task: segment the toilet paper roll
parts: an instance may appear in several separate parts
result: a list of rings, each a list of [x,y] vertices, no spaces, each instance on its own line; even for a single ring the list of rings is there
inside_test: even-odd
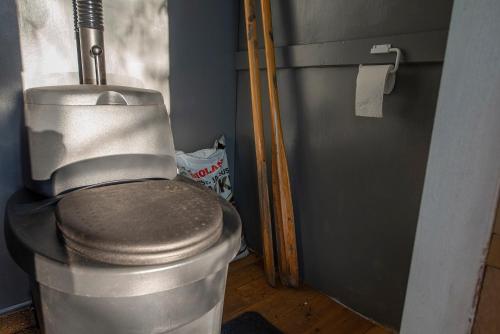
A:
[[[384,94],[389,94],[393,90],[395,83],[395,74],[390,72],[394,68],[393,65],[360,65],[357,80],[356,92],[355,111],[355,116],[383,118],[383,98]]]

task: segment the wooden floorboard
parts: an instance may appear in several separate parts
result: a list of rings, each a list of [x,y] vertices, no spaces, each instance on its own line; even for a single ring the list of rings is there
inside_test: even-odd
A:
[[[392,332],[376,325],[339,304],[327,296],[306,286],[299,289],[290,289],[280,286],[272,288],[266,284],[261,262],[257,256],[251,255],[230,265],[224,306],[223,322],[228,321],[243,313],[250,311],[258,312],[274,325],[286,334],[320,333],[339,334],[387,334]]]
[[[232,263],[229,268],[224,306],[223,322],[228,321],[247,311],[254,311],[259,313],[274,325],[286,334],[326,333],[331,334],[387,334],[391,332],[374,324],[337,303],[327,296],[306,286],[299,289],[288,289],[281,286],[273,288],[267,285],[264,275],[260,259],[253,254],[245,258]],[[34,334],[38,332],[34,327],[34,318],[32,309],[28,309],[6,316],[0,316],[0,334]]]
[[[6,315],[0,316],[0,334],[38,334],[38,331],[35,326],[35,317],[32,308],[29,308]]]

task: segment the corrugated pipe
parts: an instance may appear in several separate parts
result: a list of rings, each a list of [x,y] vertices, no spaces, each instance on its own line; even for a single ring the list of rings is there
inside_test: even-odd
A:
[[[77,31],[81,28],[85,27],[86,28],[96,29],[102,31],[104,30],[103,11],[102,0],[73,0],[73,4],[75,23],[75,31]]]

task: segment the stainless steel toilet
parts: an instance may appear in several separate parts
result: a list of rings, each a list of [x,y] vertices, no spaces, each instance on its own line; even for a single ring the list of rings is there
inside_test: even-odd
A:
[[[13,258],[30,276],[38,320],[43,334],[168,333],[220,333],[223,300],[228,265],[240,246],[241,223],[239,216],[233,207],[214,193],[192,181],[176,175],[175,153],[169,119],[161,94],[155,91],[126,87],[105,85],[104,49],[102,33],[102,0],[74,0],[81,85],[33,88],[25,92],[25,130],[27,155],[25,189],[14,194],[7,204],[5,229],[8,248]]]

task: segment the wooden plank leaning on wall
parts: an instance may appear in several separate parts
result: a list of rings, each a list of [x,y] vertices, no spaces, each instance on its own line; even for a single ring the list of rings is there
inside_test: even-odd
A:
[[[259,64],[257,26],[254,0],[244,0],[245,17],[246,27],[249,67],[252,108],[252,115],[256,156],[257,180],[258,191],[261,234],[263,249],[263,254],[264,270],[268,284],[272,286],[276,286],[276,275],[274,257],[271,215],[269,198],[267,168],[265,154],[264,133],[262,109]]]
[[[263,29],[268,87],[270,103],[270,111],[272,139],[271,145],[272,149],[272,187],[276,237],[278,244],[278,255],[279,271],[282,284],[289,287],[299,287],[299,271],[294,211],[288,165],[282,130],[277,82],[275,49],[273,37],[272,18],[270,0],[261,0],[261,8]]]

